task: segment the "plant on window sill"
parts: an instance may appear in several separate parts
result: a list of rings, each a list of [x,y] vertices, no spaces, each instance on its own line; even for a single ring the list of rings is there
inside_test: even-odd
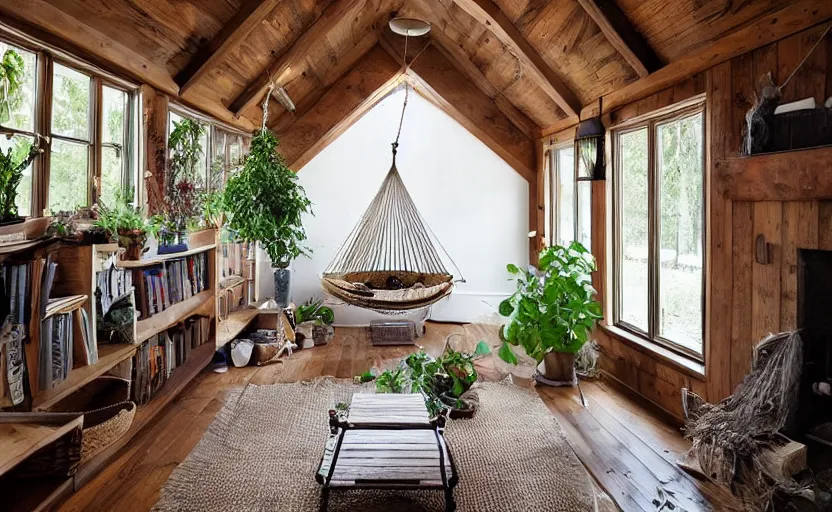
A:
[[[166,210],[164,215],[165,219],[177,233],[185,232],[194,219],[198,219],[201,215],[202,202],[199,196],[204,184],[199,172],[199,166],[203,153],[200,141],[205,131],[204,126],[192,119],[185,118],[180,122],[174,122],[174,127],[169,136],[168,147],[170,151],[170,161],[167,178],[165,184],[165,196]]]
[[[523,270],[510,263],[507,268],[517,281],[517,289],[513,295],[503,301],[499,307],[500,314],[510,318],[500,331],[504,342],[498,353],[501,359],[512,364],[517,364],[517,359],[510,346],[521,346],[529,356],[539,363],[545,362],[544,378],[549,381],[568,384],[575,382],[574,355],[588,340],[590,331],[602,316],[600,304],[594,299],[596,292],[592,286],[590,274],[595,270],[595,259],[579,242],[573,242],[569,247],[555,246],[543,250],[540,255],[538,268],[530,266],[528,270]]]

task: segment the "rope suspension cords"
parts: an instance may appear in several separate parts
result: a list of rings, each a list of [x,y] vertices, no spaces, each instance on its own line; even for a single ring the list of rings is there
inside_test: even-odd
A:
[[[387,313],[403,312],[427,307],[450,294],[454,285],[454,276],[448,272],[434,244],[434,240],[459,272],[458,268],[439,242],[419,212],[397,169],[396,158],[409,92],[405,82],[405,96],[396,137],[392,145],[392,165],[371,203],[347,237],[322,275],[321,284],[327,292],[348,304]],[[405,20],[400,18],[391,21],[391,29],[405,36],[404,62],[407,67],[407,48],[409,35],[414,35],[419,27],[430,26],[419,20]],[[397,27],[393,25],[398,19],[403,23]],[[420,35],[428,32],[422,29]]]

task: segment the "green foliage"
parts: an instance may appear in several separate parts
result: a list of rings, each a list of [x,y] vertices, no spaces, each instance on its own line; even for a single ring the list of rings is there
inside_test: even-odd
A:
[[[242,169],[230,177],[226,185],[224,201],[230,229],[236,232],[241,240],[259,242],[276,266],[285,267],[300,254],[308,255],[310,251],[304,244],[306,233],[302,223],[302,214],[311,212],[311,204],[301,186],[297,184],[297,176],[288,168],[283,159],[276,151],[278,141],[271,132],[264,130],[253,135],[249,154]]]
[[[466,408],[466,404],[460,398],[476,382],[478,375],[473,362],[476,358],[490,353],[490,349],[484,341],[480,341],[472,354],[458,352],[448,347],[440,357],[433,359],[422,350],[409,356],[394,370],[386,370],[376,378],[376,390],[380,393],[422,393],[429,411],[434,416],[447,407]]]
[[[296,313],[297,322],[302,323],[308,321],[314,321],[320,324],[331,325],[334,321],[334,313],[332,309],[323,305],[323,300],[321,299],[315,300],[314,298],[310,298],[307,302],[297,308]]]
[[[370,382],[376,379],[375,373],[371,370],[368,370],[358,376],[354,379],[359,383],[365,383]]]
[[[203,195],[202,215],[207,225],[218,228],[222,228],[225,223],[225,194],[221,191],[214,190]]]
[[[0,221],[9,221],[18,218],[18,207],[15,200],[17,195],[17,188],[21,181],[24,171],[38,154],[42,153],[40,149],[34,145],[30,145],[27,155],[23,159],[15,154],[14,148],[10,147],[5,154],[0,150]]]
[[[114,206],[110,207],[103,204],[99,205],[98,219],[94,222],[94,226],[104,230],[111,237],[118,235],[120,231],[127,231],[141,233],[148,232],[147,223],[143,217],[140,208],[132,206],[128,198],[132,196],[132,192],[128,194],[118,193],[116,199]]]
[[[602,316],[600,304],[594,300],[595,290],[591,284],[590,273],[595,270],[595,259],[579,242],[573,242],[569,247],[555,246],[543,250],[540,255],[539,269],[522,270],[513,265],[508,265],[508,270],[517,281],[517,289],[513,295],[502,302],[499,307],[500,314],[510,318],[500,331],[504,342],[498,354],[505,361],[514,364],[518,363],[509,345],[522,346],[527,354],[540,363],[547,352],[553,351],[571,353],[577,352],[588,339],[590,331]]]
[[[174,222],[166,218],[165,216],[157,214],[152,216],[147,223],[147,232],[151,234],[158,242],[161,245],[170,245],[175,243],[177,228]]]
[[[22,100],[21,89],[25,74],[24,59],[15,51],[9,48],[4,54],[2,60],[0,60],[0,124],[8,122],[12,112]]]
[[[202,203],[200,193],[204,188],[203,178],[200,167],[203,155],[202,140],[206,128],[196,120],[185,118],[179,122],[174,121],[174,127],[169,136],[168,146],[171,151],[168,178],[166,182],[166,189],[167,216],[174,224],[179,231],[185,231],[189,219],[200,216]]]

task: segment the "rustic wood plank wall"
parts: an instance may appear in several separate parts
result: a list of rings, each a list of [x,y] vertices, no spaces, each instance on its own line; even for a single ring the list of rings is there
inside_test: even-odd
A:
[[[606,117],[609,126],[679,102],[697,94],[707,92],[710,197],[708,207],[708,305],[706,361],[706,378],[699,377],[682,366],[603,329],[595,331],[602,348],[601,368],[608,374],[681,419],[680,388],[689,387],[713,403],[730,394],[750,369],[752,346],[765,334],[796,328],[797,248],[832,249],[832,200],[758,201],[731,201],[724,198],[714,168],[722,159],[739,156],[745,114],[754,101],[760,77],[770,71],[776,84],[782,83],[822,34],[825,26],[818,26],[735,58],[658,93],[620,108]],[[832,94],[832,37],[827,37],[784,89],[782,103],[813,96],[820,105]],[[593,194],[593,251],[599,256],[600,276],[608,275],[605,245],[594,241],[605,239],[608,180]],[[754,246],[757,236],[762,234],[770,245],[770,262],[766,264],[756,262]],[[609,296],[605,277],[596,278],[595,282],[602,296]]]

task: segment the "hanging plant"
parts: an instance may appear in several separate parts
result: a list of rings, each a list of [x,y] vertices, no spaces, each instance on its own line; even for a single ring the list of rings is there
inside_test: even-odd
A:
[[[306,233],[302,223],[302,214],[311,213],[311,204],[304,190],[297,182],[297,176],[286,164],[282,156],[276,150],[279,140],[270,132],[264,129],[253,135],[249,152],[242,169],[228,179],[224,193],[224,205],[228,219],[228,226],[241,240],[259,242],[269,256],[273,265],[284,269],[299,255],[309,255],[310,251],[305,245]]]
[[[168,177],[165,184],[166,218],[180,231],[185,230],[190,219],[201,216],[201,202],[198,195],[203,188],[203,180],[198,168],[202,162],[203,150],[200,141],[205,132],[204,126],[192,119],[185,118],[180,122],[174,122],[174,127],[169,136],[168,147],[171,152]]]
[[[22,99],[21,88],[25,72],[25,66],[23,58],[14,50],[9,49],[4,54],[0,66],[0,124],[8,122],[11,116],[11,112],[16,108]]]

